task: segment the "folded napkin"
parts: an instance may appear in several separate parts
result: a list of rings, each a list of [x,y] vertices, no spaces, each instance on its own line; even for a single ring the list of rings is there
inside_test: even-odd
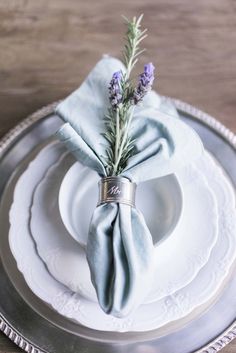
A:
[[[106,203],[99,206],[95,209],[91,220],[87,244],[87,258],[90,269],[92,282],[95,288],[100,306],[106,313],[119,317],[127,316],[141,304],[151,289],[154,271],[154,251],[152,237],[142,215],[136,208],[125,204],[113,203]],[[203,149],[201,141],[195,132],[176,117],[177,113],[170,105],[164,104],[159,96],[153,91],[147,94],[141,106],[136,106],[129,135],[135,140],[134,153],[121,175],[136,183],[170,174],[175,172],[200,155]],[[80,162],[96,171],[102,177],[106,176],[104,157],[108,143],[102,134],[105,130],[104,118],[109,107],[108,86],[114,72],[125,69],[119,60],[109,57],[104,57],[90,73],[80,88],[73,93],[57,106],[56,113],[66,122],[56,134]]]

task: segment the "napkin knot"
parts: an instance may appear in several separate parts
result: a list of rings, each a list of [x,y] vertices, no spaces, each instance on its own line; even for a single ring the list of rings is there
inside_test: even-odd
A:
[[[131,182],[128,178],[123,177],[119,176],[112,176],[110,177],[106,177],[102,178],[99,182],[99,197],[98,206],[105,203],[112,203],[110,202],[121,203],[126,204],[130,206],[135,207],[135,199],[136,183]]]

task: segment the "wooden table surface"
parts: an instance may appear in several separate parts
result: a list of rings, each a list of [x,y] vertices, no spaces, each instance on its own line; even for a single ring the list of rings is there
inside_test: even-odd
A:
[[[236,4],[235,0],[200,0],[196,1],[182,0],[122,0],[118,1],[106,0],[95,1],[87,0],[39,0],[35,1],[19,0],[0,0],[0,137],[27,115],[50,102],[63,98],[80,84],[86,75],[104,52],[119,57],[124,29],[121,18],[122,14],[129,16],[144,14],[144,25],[149,28],[149,36],[146,41],[147,52],[143,56],[140,64],[152,60],[157,69],[158,76],[154,87],[162,94],[178,98],[196,106],[214,116],[236,133]],[[0,333],[0,353],[21,351]],[[222,350],[223,353],[236,353],[236,341]]]

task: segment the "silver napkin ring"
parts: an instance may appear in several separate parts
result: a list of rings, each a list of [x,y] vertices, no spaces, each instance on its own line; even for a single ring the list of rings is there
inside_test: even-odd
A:
[[[101,204],[114,202],[117,203],[121,203],[129,205],[133,207],[135,207],[135,198],[136,184],[132,182],[128,179],[124,177],[115,177],[111,176],[113,177],[105,177],[100,180],[98,184],[99,184],[99,198],[98,205],[102,205]]]

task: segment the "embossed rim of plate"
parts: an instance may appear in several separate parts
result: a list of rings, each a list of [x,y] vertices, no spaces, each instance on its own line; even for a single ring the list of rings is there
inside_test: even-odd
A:
[[[221,123],[211,116],[196,108],[180,100],[163,96],[162,98],[170,102],[180,111],[193,117],[194,119],[199,121],[211,128],[215,132],[226,140],[228,144],[236,150],[236,134],[235,134]],[[10,145],[19,135],[23,133],[33,124],[53,113],[54,109],[59,102],[57,101],[44,107],[34,113],[25,119],[8,132],[0,141],[0,159],[4,154]],[[27,352],[34,353],[46,353],[25,337],[18,332],[18,330],[13,327],[4,316],[3,313],[0,313],[0,330],[18,346]],[[197,353],[210,353],[213,351],[219,351],[232,341],[236,336],[236,318],[233,323],[223,332],[206,345],[194,352]]]

